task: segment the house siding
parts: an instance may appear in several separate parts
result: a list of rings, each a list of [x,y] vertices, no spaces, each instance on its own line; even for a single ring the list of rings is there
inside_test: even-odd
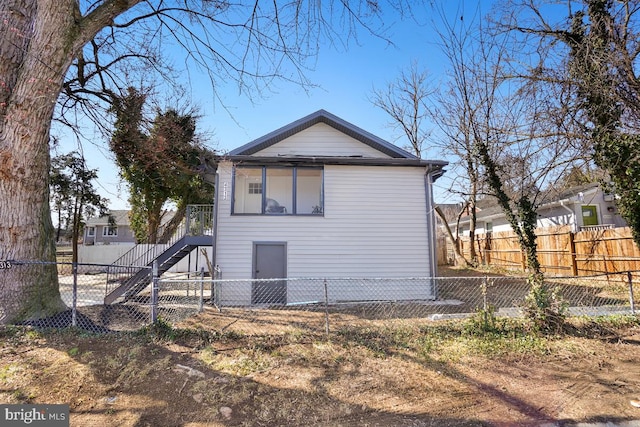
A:
[[[287,242],[287,276],[291,278],[304,277],[331,278],[368,278],[429,277],[429,236],[424,181],[425,169],[421,167],[397,167],[329,166],[324,168],[324,188],[325,200],[323,216],[231,215],[231,193],[220,197],[219,204],[216,262],[221,268],[224,279],[247,279],[252,277],[253,242]],[[388,283],[398,290],[387,293],[397,299],[432,297],[430,289],[409,295],[399,284]],[[250,286],[234,288],[233,295],[221,295],[232,303],[241,303],[250,300]],[[232,167],[228,161],[219,166],[220,182],[231,189]],[[316,291],[291,290],[289,295],[300,301],[318,296]],[[355,295],[347,293],[341,294],[340,299],[362,299],[363,295]]]
[[[361,156],[367,158],[390,158],[388,156],[375,149],[364,144],[324,123],[318,123],[278,143],[264,149],[254,154],[254,156],[276,156],[280,155],[303,156]]]
[[[95,227],[95,236],[88,236],[88,226],[85,226],[84,235],[84,244],[87,245],[95,244],[97,245],[131,243],[135,243],[135,238],[132,231],[128,225],[117,225],[117,236],[103,236],[103,230],[109,226],[105,224],[93,224],[89,226]]]

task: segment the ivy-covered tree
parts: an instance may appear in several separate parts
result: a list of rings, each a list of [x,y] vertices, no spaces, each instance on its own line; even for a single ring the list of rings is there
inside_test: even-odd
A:
[[[211,203],[213,199],[213,187],[202,179],[197,171],[204,150],[197,139],[196,128],[196,116],[190,113],[182,114],[172,109],[157,113],[148,132],[145,132],[144,107],[146,95],[130,87],[126,95],[115,99],[113,110],[117,118],[113,135],[110,144],[123,178],[127,182],[130,192],[129,201],[131,205],[130,224],[138,242],[149,243],[163,243],[169,239],[184,216],[188,204]],[[161,227],[168,201],[174,202],[177,210],[165,227]]]
[[[447,111],[461,115],[447,136],[462,135],[463,147],[472,161],[472,169],[477,169],[484,195],[494,198],[516,236],[526,264],[530,290],[523,303],[523,308],[534,329],[542,331],[556,330],[564,321],[562,301],[551,286],[546,282],[538,256],[536,239],[537,215],[537,204],[541,195],[540,189],[575,160],[574,153],[558,133],[542,126],[550,108],[557,100],[556,94],[520,78],[516,62],[529,60],[513,48],[517,43],[512,33],[497,31],[486,19],[468,20],[466,15],[452,21],[441,12],[444,25],[439,37],[445,54],[450,62],[451,87],[447,102],[458,107]],[[512,61],[515,56],[520,61]]]

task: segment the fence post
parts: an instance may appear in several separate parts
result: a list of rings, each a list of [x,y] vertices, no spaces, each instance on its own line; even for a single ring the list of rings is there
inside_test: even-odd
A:
[[[73,261],[72,266],[73,279],[72,296],[72,313],[71,326],[76,328],[77,324],[77,276],[78,272],[77,263]]]
[[[325,332],[327,336],[328,339],[329,337],[330,330],[329,326],[329,322],[328,301],[328,290],[327,281],[325,277],[324,282],[324,292],[325,314]]]
[[[199,307],[198,312],[200,313],[203,311],[204,307],[204,267],[202,267],[200,271],[200,290]]]
[[[483,311],[485,314],[485,318],[488,309],[487,296],[487,283],[488,279],[486,275],[482,280],[481,287],[481,292],[483,300]]]
[[[569,232],[569,242],[570,254],[571,266],[571,270],[573,277],[578,276],[578,271],[577,258],[575,242],[575,236],[574,232],[570,231]]]
[[[218,312],[221,312],[221,307],[219,295],[220,293],[220,283],[216,283],[216,280],[222,280],[222,275],[220,265],[216,265],[214,269],[213,275],[211,282],[211,305],[215,306],[218,310]]]
[[[634,295],[633,290],[632,275],[631,271],[628,271],[627,274],[629,290],[629,297],[631,310],[631,314],[635,316],[635,312]]]
[[[152,276],[151,299],[151,323],[157,323],[158,294],[158,263],[156,259],[153,263],[152,272]]]

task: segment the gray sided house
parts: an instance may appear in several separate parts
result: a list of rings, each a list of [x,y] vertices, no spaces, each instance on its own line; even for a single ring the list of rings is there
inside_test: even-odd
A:
[[[435,297],[433,287],[426,284],[422,290],[402,289],[402,283],[393,278],[435,276],[436,270],[432,184],[443,173],[444,161],[423,160],[325,111],[320,110],[236,149],[220,158],[217,174],[213,263],[220,268],[223,279],[316,278],[389,278],[375,295],[367,295],[367,291],[355,288],[331,293],[338,300],[395,299],[431,299]],[[293,281],[283,286],[277,297],[265,301],[255,287],[260,283],[245,281],[231,287],[224,287],[220,299],[227,304],[292,303],[321,299],[320,288],[305,289],[303,282]]]
[[[537,227],[542,228],[561,226],[569,226],[573,232],[621,227],[626,227],[628,223],[620,216],[615,203],[615,196],[604,191],[598,183],[592,183],[571,188],[556,194],[545,194],[537,210]],[[480,202],[477,218],[476,234],[483,234],[487,232],[498,232],[512,230],[501,210],[492,199]],[[460,223],[462,234],[468,235],[469,229],[469,217],[464,217]]]
[[[83,242],[84,246],[97,245],[107,245],[112,244],[135,243],[135,238],[129,226],[129,210],[112,210],[109,215],[87,219],[84,229]],[[113,219],[110,223],[110,215]]]

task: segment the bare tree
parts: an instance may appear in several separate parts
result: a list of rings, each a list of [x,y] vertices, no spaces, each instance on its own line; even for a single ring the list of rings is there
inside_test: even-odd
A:
[[[537,216],[536,209],[541,197],[541,190],[556,181],[577,158],[578,153],[567,145],[563,135],[552,123],[559,108],[558,93],[537,82],[522,78],[520,64],[533,60],[523,53],[522,41],[511,33],[494,31],[481,19],[471,20],[461,17],[453,21],[444,20],[445,25],[440,34],[443,49],[450,62],[451,76],[448,105],[456,106],[445,111],[459,111],[453,126],[448,126],[447,134],[457,138],[469,164],[468,170],[477,170],[483,181],[483,191],[496,200],[517,238],[526,260],[531,287],[526,306],[530,317],[538,329],[555,328],[562,319],[559,301],[544,280],[537,252],[536,238]]]
[[[442,99],[443,113],[458,111],[458,115],[444,127],[447,135],[451,135],[469,165],[467,171],[478,171],[484,181],[476,179],[477,184],[483,182],[483,191],[496,199],[519,238],[530,269],[537,275],[540,271],[535,248],[536,204],[540,189],[546,186],[568,164],[574,159],[573,153],[560,141],[560,135],[541,119],[552,105],[555,94],[518,79],[511,62],[517,43],[506,34],[491,33],[482,19],[444,21],[444,30],[440,32],[443,49],[451,64],[450,72],[451,78],[448,93]]]
[[[353,35],[358,27],[375,33],[382,27],[380,3],[366,1],[290,2],[279,5],[274,2],[259,2],[132,0],[3,0],[0,4],[0,223],[0,260],[55,261],[55,250],[48,198],[49,134],[54,113],[62,121],[73,124],[73,115],[81,109],[90,116],[104,110],[105,94],[131,85],[130,78],[145,79],[160,76],[170,83],[165,65],[169,62],[164,55],[167,43],[179,46],[185,53],[186,68],[199,67],[208,73],[214,85],[221,81],[235,81],[242,92],[250,94],[280,78],[304,83],[305,58],[317,52],[319,43],[326,39],[339,40],[344,34]],[[49,315],[65,308],[60,297],[55,265],[37,264],[17,265],[0,273],[0,323]]]
[[[449,61],[448,80],[439,92],[435,103],[431,108],[431,116],[438,127],[440,137],[436,139],[436,143],[442,150],[455,158],[451,172],[455,177],[450,186],[449,191],[462,197],[465,201],[461,214],[465,213],[469,214],[469,248],[470,264],[475,265],[479,264],[475,244],[475,232],[477,225],[477,202],[482,190],[482,177],[474,137],[474,128],[479,100],[474,98],[473,89],[478,82],[472,81],[476,76],[466,67],[473,66],[473,58],[469,58],[467,51],[471,36],[470,29],[464,26],[464,19],[448,21],[441,9],[439,15],[442,22],[442,28],[439,32],[441,47]]]
[[[428,71],[420,69],[418,63],[414,61],[407,71],[401,71],[399,76],[383,89],[374,89],[370,101],[389,115],[391,120],[389,124],[392,128],[401,130],[402,136],[409,141],[409,150],[418,157],[422,157],[425,143],[429,136],[429,131],[426,123],[429,116],[427,106],[429,99],[435,92]]]

